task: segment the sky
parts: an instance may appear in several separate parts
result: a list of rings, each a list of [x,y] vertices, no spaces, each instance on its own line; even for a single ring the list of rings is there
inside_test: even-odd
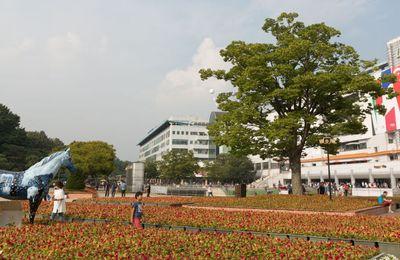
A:
[[[40,1],[0,0],[0,101],[21,117],[21,126],[30,131],[44,131],[51,137],[58,137],[67,144],[74,141],[102,140],[114,145],[120,159],[134,161],[138,159],[137,143],[143,139],[148,131],[171,116],[192,115],[208,119],[210,112],[217,109],[214,99],[217,94],[229,88],[227,83],[215,80],[201,81],[198,74],[199,68],[229,68],[219,56],[219,50],[234,40],[242,40],[248,42],[267,42],[272,39],[261,30],[265,18],[274,18],[282,12],[298,12],[301,20],[308,24],[323,22],[340,30],[343,34],[339,40],[354,47],[364,60],[376,58],[381,61],[386,61],[386,42],[400,35],[396,25],[400,4],[398,0],[190,0],[148,0],[144,1],[128,0],[44,0]],[[210,89],[216,90],[214,94],[210,94]]]

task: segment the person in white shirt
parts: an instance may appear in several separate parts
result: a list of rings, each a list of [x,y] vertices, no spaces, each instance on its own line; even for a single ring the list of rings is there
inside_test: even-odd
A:
[[[55,220],[56,219],[60,220],[64,220],[64,215],[66,211],[66,195],[63,189],[63,183],[59,181],[55,183],[54,192],[52,199],[54,201],[53,210],[51,216],[51,220]]]

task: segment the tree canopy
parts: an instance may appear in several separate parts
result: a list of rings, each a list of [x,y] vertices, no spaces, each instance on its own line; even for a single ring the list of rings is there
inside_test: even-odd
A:
[[[250,159],[246,156],[242,155],[226,154],[221,154],[217,156],[216,160],[210,163],[207,167],[207,178],[213,181],[218,181],[222,183],[233,183],[237,184],[242,183],[250,183],[254,181],[256,172],[254,170],[253,164]]]
[[[159,168],[160,178],[165,180],[176,181],[187,180],[193,178],[195,173],[199,168],[197,161],[194,157],[192,152],[180,151],[170,151],[162,157],[162,161],[159,162]]]
[[[0,104],[0,169],[19,171],[25,170],[38,161],[47,156],[52,152],[64,149],[65,147],[62,141],[56,138],[49,138],[43,131],[37,132],[26,132],[20,125],[20,120],[19,116],[13,113],[4,105]]]
[[[74,142],[70,144],[71,153],[73,162],[78,169],[77,173],[70,174],[68,178],[67,184],[67,188],[72,189],[80,189],[84,188],[84,182],[88,176],[96,177],[99,176],[108,176],[113,172],[115,168],[114,164],[115,156],[115,151],[112,145],[106,143],[101,141],[91,141],[89,142]]]
[[[232,153],[247,155],[259,155],[263,158],[272,158],[277,157],[282,160],[289,160],[292,176],[293,193],[301,195],[301,160],[305,147],[316,147],[321,136],[334,136],[363,133],[367,130],[363,124],[365,117],[373,108],[368,99],[386,95],[393,96],[392,90],[383,88],[365,69],[374,65],[374,62],[362,61],[353,47],[336,41],[340,34],[338,30],[322,23],[307,25],[297,20],[298,13],[282,13],[279,17],[266,19],[262,29],[275,39],[269,43],[246,43],[242,41],[234,41],[219,53],[225,61],[233,66],[228,70],[201,69],[200,73],[203,80],[213,77],[230,82],[232,86],[232,91],[219,94],[217,100],[220,110],[227,112],[218,117],[215,124],[209,126],[209,133],[213,136],[217,144],[230,146]],[[394,76],[388,76],[380,80],[393,82]],[[376,107],[381,112],[385,111],[383,107]]]

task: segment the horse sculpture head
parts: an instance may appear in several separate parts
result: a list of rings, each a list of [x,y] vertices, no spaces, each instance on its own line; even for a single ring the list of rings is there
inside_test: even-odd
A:
[[[47,183],[55,176],[61,166],[64,166],[72,172],[76,172],[76,169],[72,161],[69,147],[67,150],[54,153],[35,164],[25,171],[22,180],[22,186],[30,186],[32,182],[37,180],[35,178],[42,176],[44,177],[47,176]]]
[[[70,148],[68,148],[62,155],[61,153],[62,163],[61,161],[62,166],[65,166],[70,172],[75,173],[76,173],[77,169],[76,168],[72,162],[72,160],[70,152]]]

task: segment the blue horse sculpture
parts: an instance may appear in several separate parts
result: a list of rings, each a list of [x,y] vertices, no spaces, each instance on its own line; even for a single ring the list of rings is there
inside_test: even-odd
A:
[[[69,148],[65,151],[57,152],[43,159],[25,171],[21,172],[15,172],[0,170],[0,197],[12,200],[29,200],[29,219],[30,223],[34,222],[36,212],[43,198],[47,196],[49,189],[50,183],[61,167],[64,166],[72,172],[76,172],[76,169],[72,162]]]

